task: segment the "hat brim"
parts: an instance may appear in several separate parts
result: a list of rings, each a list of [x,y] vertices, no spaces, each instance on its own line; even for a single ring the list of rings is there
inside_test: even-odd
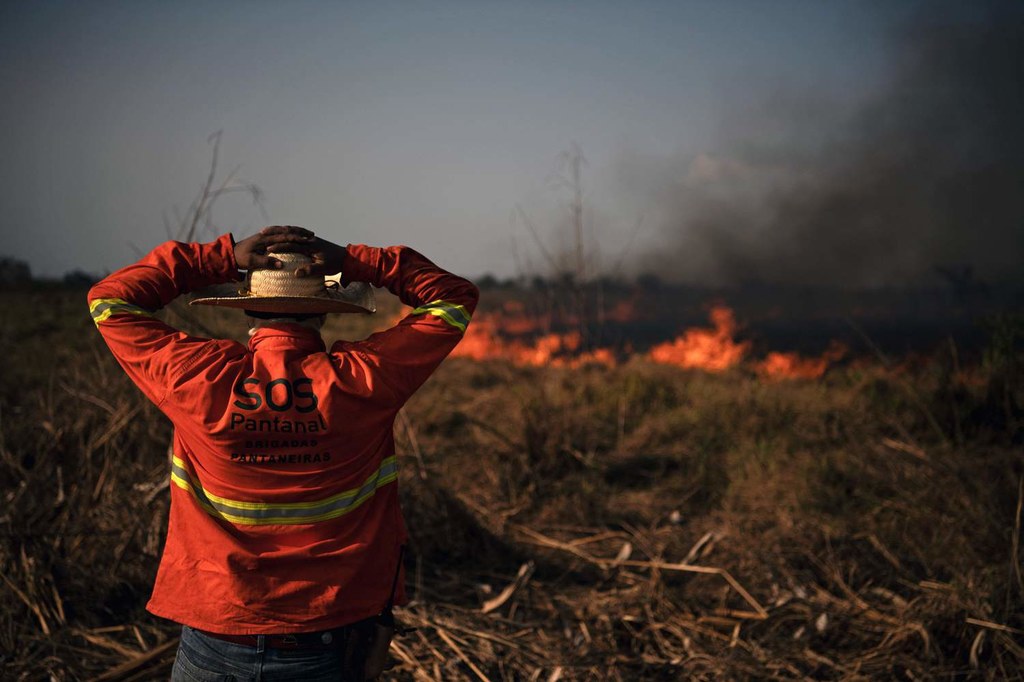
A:
[[[200,292],[198,297],[189,301],[189,305],[207,305],[249,310],[264,313],[326,314],[331,313],[355,313],[370,314],[376,312],[373,291],[366,283],[354,282],[345,287],[325,290],[322,295],[297,297],[281,296],[266,297],[247,294],[239,294],[237,284],[219,285]]]

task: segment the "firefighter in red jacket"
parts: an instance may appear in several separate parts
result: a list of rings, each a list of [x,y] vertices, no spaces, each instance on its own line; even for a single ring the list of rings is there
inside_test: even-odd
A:
[[[173,680],[362,679],[375,673],[359,669],[373,629],[404,596],[400,557],[407,535],[398,502],[396,461],[392,425],[398,411],[461,339],[478,299],[475,285],[443,270],[409,247],[336,246],[298,227],[272,227],[236,244],[229,234],[207,244],[169,242],[96,284],[89,293],[89,309],[102,336],[127,374],[174,424],[170,514],[166,542],[148,611],[184,625]],[[229,290],[193,302],[245,309],[253,327],[247,347],[233,341],[193,337],[166,325],[152,314],[177,297],[218,284]],[[318,330],[327,312],[371,311],[365,284],[387,288],[414,310],[395,326],[359,342],[339,341],[327,350]]]

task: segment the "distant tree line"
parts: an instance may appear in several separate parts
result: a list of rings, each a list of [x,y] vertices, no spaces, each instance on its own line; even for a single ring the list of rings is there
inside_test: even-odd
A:
[[[525,289],[542,290],[575,286],[573,273],[566,272],[552,276],[533,275],[503,278],[487,273],[473,280],[482,290],[521,290]],[[601,276],[589,279],[582,288],[606,288],[615,289],[638,288],[646,290],[657,290],[671,285],[665,283],[659,275],[651,273],[644,273],[634,277],[614,276]]]
[[[76,289],[84,289],[89,287],[100,279],[100,276],[77,269],[67,272],[61,278],[39,278],[33,277],[29,264],[22,260],[6,256],[0,256],[0,289],[28,288],[38,285]]]

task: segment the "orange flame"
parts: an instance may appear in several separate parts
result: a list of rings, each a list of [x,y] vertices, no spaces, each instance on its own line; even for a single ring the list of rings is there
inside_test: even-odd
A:
[[[765,377],[776,379],[797,378],[812,379],[822,377],[829,365],[843,358],[846,354],[848,349],[841,343],[833,341],[825,352],[817,358],[804,358],[795,353],[771,352],[756,367],[757,371]]]
[[[557,325],[551,315],[529,315],[521,301],[508,301],[496,312],[477,312],[464,337],[450,355],[478,360],[503,359],[518,365],[574,368],[594,364],[615,367],[619,358],[633,354],[629,345],[616,349],[606,347],[588,348],[579,330],[560,332],[551,330]],[[750,350],[751,342],[734,340],[738,327],[733,310],[723,305],[716,305],[708,312],[712,327],[687,329],[675,339],[652,347],[645,357],[655,362],[711,372],[722,372],[743,363]],[[834,341],[827,351],[818,358],[805,358],[795,353],[773,352],[753,364],[753,369],[768,379],[815,378],[822,376],[829,365],[843,357],[848,349]],[[614,307],[604,318],[624,322],[634,319],[633,306],[626,301]],[[561,327],[573,326],[574,319],[562,320]]]
[[[709,316],[714,328],[691,328],[672,341],[656,345],[649,351],[649,357],[656,362],[675,365],[686,368],[700,369],[710,372],[722,372],[738,364],[749,350],[750,342],[736,342],[733,338],[737,329],[733,311],[722,305],[717,305],[711,309]]]
[[[497,313],[489,315],[477,313],[462,340],[450,355],[457,357],[466,357],[478,360],[498,358],[507,359],[518,365],[574,367],[590,364],[616,365],[615,354],[609,349],[583,350],[582,337],[578,331],[543,334],[529,341],[515,337],[534,332],[542,326],[539,321],[519,316]],[[505,310],[515,310],[509,306]]]

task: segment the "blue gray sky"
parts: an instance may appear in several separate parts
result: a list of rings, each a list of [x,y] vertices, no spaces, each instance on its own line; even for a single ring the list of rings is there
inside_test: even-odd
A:
[[[834,112],[855,108],[885,83],[890,67],[886,44],[910,7],[894,3],[793,1],[623,2],[136,2],[5,2],[0,5],[0,195],[3,254],[26,260],[37,275],[58,275],[76,268],[99,273],[120,267],[166,238],[162,215],[186,209],[207,174],[211,133],[222,130],[221,167],[264,190],[266,217],[244,196],[226,197],[215,208],[215,225],[241,237],[266,224],[301,224],[335,241],[412,245],[448,268],[470,276],[490,272],[505,276],[542,264],[530,237],[509,215],[520,204],[555,252],[562,247],[568,193],[552,184],[560,153],[576,142],[583,151],[588,252],[595,263],[616,262],[651,197],[636,188],[638,164],[682,177],[737,168],[720,150],[730,148],[738,127],[768,138],[774,131],[757,123],[765,103],[798,92],[811,110]],[[661,226],[643,227],[629,249],[637,254],[657,248]]]

